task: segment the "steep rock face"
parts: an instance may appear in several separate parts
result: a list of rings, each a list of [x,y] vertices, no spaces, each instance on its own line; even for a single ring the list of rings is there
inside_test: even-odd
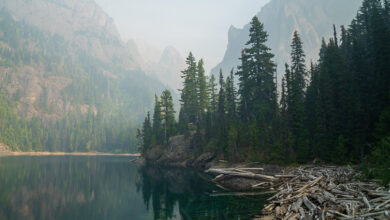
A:
[[[290,47],[292,35],[295,30],[299,31],[303,41],[308,63],[312,60],[317,61],[322,38],[328,39],[333,33],[332,25],[334,24],[338,27],[341,25],[348,25],[355,15],[358,9],[361,4],[362,0],[271,0],[271,2],[264,6],[256,16],[260,19],[269,35],[268,40],[268,44],[275,56],[275,60],[278,66],[278,77],[280,78],[284,71],[284,63],[289,61]],[[248,36],[250,25],[248,24],[243,29],[239,29],[232,26],[229,30],[229,38],[226,52],[222,62],[212,69],[211,74],[217,74],[221,68],[225,74],[228,74],[232,68],[236,68],[240,64],[239,59],[241,52],[249,38]]]
[[[135,46],[139,54],[142,58],[145,63],[151,63],[149,62],[156,63],[157,63],[161,57],[162,51],[159,47],[150,43],[145,40],[135,39],[131,39],[126,43],[129,45]]]
[[[121,40],[113,21],[93,0],[36,0],[32,1],[26,0],[0,0],[0,4],[4,10],[11,14],[14,20],[24,22],[27,24],[37,27],[42,30],[61,37],[66,41],[70,43],[75,50],[81,49],[101,61],[110,64],[118,64],[130,69],[135,69],[139,68],[136,58]]]
[[[112,19],[92,0],[0,0],[0,88],[6,90],[10,101],[14,102],[18,112],[30,118],[36,116],[47,119],[57,119],[72,111],[81,114],[86,114],[90,111],[96,114],[100,112],[114,113],[125,112],[129,115],[128,119],[140,120],[151,106],[154,94],[162,91],[165,87],[157,80],[145,75],[142,69],[143,61],[136,47],[132,47],[121,40]]]
[[[179,52],[173,47],[172,46],[168,46],[163,52],[160,58],[158,65],[159,68],[161,68],[161,72],[159,73],[158,77],[162,83],[169,86],[177,91],[178,89],[182,87],[181,77],[181,71],[184,70],[185,66],[185,62],[183,58]]]
[[[183,58],[179,52],[172,46],[167,46],[164,50],[161,55],[158,62],[154,62],[150,61],[144,64],[144,71],[155,78],[159,79],[163,84],[168,86],[174,90],[178,92],[178,89],[182,87],[182,83],[180,75],[181,75],[181,71],[185,68],[185,62]]]

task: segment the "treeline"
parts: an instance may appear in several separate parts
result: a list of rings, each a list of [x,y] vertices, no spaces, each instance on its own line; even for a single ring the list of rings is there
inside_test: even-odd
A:
[[[15,151],[40,151],[63,152],[86,152],[90,151],[111,152],[121,153],[126,152],[135,152],[137,143],[135,137],[136,127],[131,126],[129,120],[125,120],[121,117],[115,117],[100,113],[96,114],[91,111],[82,117],[74,112],[71,112],[60,119],[54,121],[37,118],[28,119],[18,115],[14,111],[12,104],[6,99],[4,94],[0,94],[0,142],[5,144]]]
[[[151,98],[155,92],[164,90],[162,85],[139,71],[128,71],[119,66],[107,64],[91,56],[88,52],[84,51],[57,35],[53,35],[22,21],[15,21],[7,11],[0,8],[0,142],[8,145],[12,150],[33,151],[77,151],[136,152],[137,144],[136,135],[137,127],[143,118],[145,110],[152,105]],[[32,91],[39,94],[33,108],[38,112],[33,119],[28,119],[23,116],[24,112],[18,112],[14,109],[23,104]],[[66,82],[71,82],[67,87],[56,93],[45,81],[54,76],[58,76]],[[80,108],[87,105],[96,111],[82,114]],[[29,72],[26,77],[23,67],[28,67]],[[119,78],[113,77],[106,73],[115,73]],[[67,112],[70,106],[74,110]]]
[[[232,71],[225,81],[221,72],[218,86],[213,75],[206,81],[202,60],[197,62],[191,53],[187,59],[187,67],[182,73],[184,84],[181,93],[181,105],[179,120],[176,124],[177,133],[165,133],[165,143],[170,135],[180,134],[193,135],[192,144],[195,152],[216,151],[220,158],[232,161],[260,161],[285,164],[304,163],[317,159],[327,162],[342,164],[366,161],[377,167],[373,174],[388,173],[390,152],[390,7],[389,0],[365,0],[356,17],[348,28],[341,26],[340,36],[334,26],[334,37],[327,42],[323,40],[318,61],[307,68],[302,42],[298,32],[294,33],[291,45],[291,63],[285,64],[286,71],[281,84],[280,98],[277,91],[276,66],[273,60],[274,56],[266,44],[268,35],[264,30],[263,24],[255,16],[252,20],[247,48],[242,50],[241,63],[237,71]],[[156,130],[153,125],[161,118],[155,110],[152,121],[149,115],[144,123],[142,135],[142,150],[153,147],[155,137],[161,136],[161,132],[145,132],[149,129]]]

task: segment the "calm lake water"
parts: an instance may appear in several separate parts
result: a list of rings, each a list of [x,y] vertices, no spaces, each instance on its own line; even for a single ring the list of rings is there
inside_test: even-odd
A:
[[[129,163],[129,158],[109,157],[89,157],[64,156],[60,157],[0,157],[0,220],[54,219],[58,220],[65,219],[73,220],[78,219],[121,219],[147,220],[154,219],[250,219],[260,215],[267,196],[260,196],[235,197],[231,196],[214,196],[216,191],[222,191],[213,185],[204,174],[188,170],[172,169],[141,168],[137,165]]]

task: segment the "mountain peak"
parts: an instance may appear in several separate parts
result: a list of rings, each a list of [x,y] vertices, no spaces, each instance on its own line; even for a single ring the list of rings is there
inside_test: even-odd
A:
[[[288,62],[289,60],[291,38],[294,31],[299,30],[303,41],[308,63],[311,60],[317,60],[318,56],[317,52],[321,45],[321,37],[327,38],[332,36],[332,24],[336,25],[349,24],[361,4],[362,0],[272,0],[264,6],[256,16],[264,23],[264,27],[269,35],[267,44],[275,55],[275,60],[278,65],[278,71],[279,77],[283,72],[283,63]],[[249,38],[249,33],[250,25],[246,24],[243,29],[238,29],[232,25],[229,29],[227,50],[221,63],[211,70],[211,74],[217,74],[221,68],[224,73],[228,73],[231,69],[239,64],[239,59],[241,52]]]
[[[176,64],[183,61],[183,59],[181,55],[177,50],[177,49],[172,46],[167,46],[164,50],[161,55],[160,60],[159,62],[162,63],[167,64],[171,64],[175,63]]]
[[[228,33],[228,42],[231,42],[235,40],[239,35],[242,30],[242,29],[237,28],[233,25],[232,24],[229,28]]]

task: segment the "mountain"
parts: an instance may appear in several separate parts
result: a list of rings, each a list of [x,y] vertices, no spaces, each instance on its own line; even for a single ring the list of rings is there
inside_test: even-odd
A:
[[[163,50],[158,59],[148,56],[146,52],[141,52],[141,54],[144,54],[143,59],[145,61],[142,68],[146,73],[152,77],[157,79],[161,82],[168,87],[172,89],[176,92],[182,87],[181,75],[181,71],[185,68],[185,61],[181,54],[177,50],[177,49],[172,46],[168,46]]]
[[[61,36],[67,42],[72,44],[72,46],[86,51],[95,58],[102,62],[113,64],[120,64],[131,69],[137,69],[136,57],[132,56],[131,51],[126,49],[126,45],[121,40],[116,27],[112,19],[92,0],[36,0],[32,1],[24,0],[0,0],[3,9],[11,14],[15,21],[21,21],[29,25],[34,26],[53,35]]]
[[[34,151],[72,151],[135,152],[137,148],[136,131],[146,112],[152,109],[154,97],[167,87],[153,76],[147,75],[143,69],[143,60],[136,46],[127,44],[122,41],[112,19],[92,0],[0,0],[0,142],[8,146],[11,150]]]
[[[132,39],[128,40],[127,44],[132,47],[135,47],[139,54],[142,58],[145,63],[156,62],[158,62],[162,53],[162,51],[159,47],[152,44],[144,40],[136,39]]]
[[[318,60],[318,52],[321,45],[322,38],[328,39],[333,33],[332,25],[335,24],[337,27],[341,25],[348,25],[355,16],[358,9],[363,0],[271,0],[268,4],[264,6],[256,16],[260,19],[269,35],[268,40],[268,44],[272,51],[275,55],[275,59],[278,66],[278,77],[280,78],[284,72],[284,63],[289,61],[290,47],[293,31],[298,30],[303,40],[307,63]],[[246,24],[242,29],[231,26],[228,35],[228,45],[222,62],[211,70],[211,74],[217,74],[221,68],[225,74],[228,74],[232,68],[236,68],[240,64],[239,59],[241,52],[249,38],[249,31],[250,25]]]
[[[49,118],[58,118],[71,111],[75,111],[81,114],[85,114],[90,110],[110,113],[127,112],[133,120],[139,121],[144,112],[151,106],[154,94],[164,89],[164,85],[151,77],[145,75],[142,69],[143,61],[138,51],[130,47],[122,41],[112,19],[92,0],[0,0],[1,9],[0,50],[1,48],[0,85],[6,90],[9,97],[13,97],[16,108],[20,114],[30,118],[34,116]]]
[[[185,61],[179,52],[172,46],[169,46],[164,49],[156,66],[155,64],[155,69],[151,72],[155,74],[156,76],[163,84],[168,86],[176,91],[182,87],[181,75],[181,71],[185,68]]]

